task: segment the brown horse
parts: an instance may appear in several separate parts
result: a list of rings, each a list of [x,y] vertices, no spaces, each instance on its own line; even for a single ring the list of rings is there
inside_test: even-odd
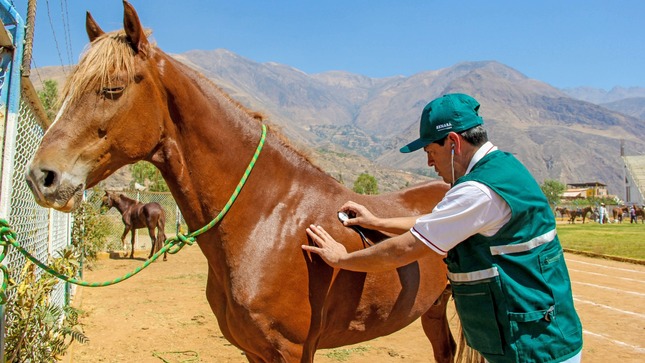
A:
[[[360,235],[337,221],[337,208],[348,200],[358,201],[384,217],[429,213],[449,188],[446,184],[437,181],[378,196],[358,195],[312,164],[271,129],[256,164],[237,199],[223,219],[198,238],[198,244],[209,263],[206,294],[224,337],[243,351],[250,362],[311,362],[317,349],[353,344],[393,333],[421,317],[423,328],[431,343],[436,361],[451,362],[455,350],[446,315],[446,267],[439,255],[431,256],[392,271],[381,273],[361,273],[332,269],[319,258],[303,252],[300,246],[310,242],[304,229],[313,222],[321,223],[351,250],[364,249]],[[66,85],[61,109],[53,125],[47,130],[27,172],[27,181],[40,205],[70,212],[77,206],[83,190],[96,184],[124,165],[143,160],[151,162],[161,171],[191,230],[197,230],[215,217],[233,192],[255,150],[261,135],[261,123],[250,113],[203,76],[166,54],[149,42],[133,7],[124,1],[124,31],[104,33],[88,13],[86,27],[91,43]],[[372,231],[367,237],[373,241],[386,237]]]
[[[151,241],[151,249],[148,258],[161,249],[166,238],[165,233],[165,212],[162,206],[156,202],[146,203],[141,203],[122,194],[114,193],[106,191],[102,199],[101,209],[106,211],[113,207],[117,209],[121,214],[125,228],[121,237],[122,245],[125,246],[125,238],[130,231],[131,233],[131,249],[130,258],[134,258],[135,235],[137,229],[143,228],[147,228]],[[167,253],[164,253],[163,261],[167,260]]]
[[[567,208],[565,207],[556,207],[555,210],[555,212],[560,214],[560,218],[563,219],[564,219],[564,216],[569,216],[569,212]]]
[[[589,213],[593,213],[593,208],[589,206],[581,209],[572,210],[568,211],[568,213],[570,217],[569,222],[573,224],[575,224],[575,222],[576,218],[580,217],[582,218],[582,222],[584,225],[586,217]]]
[[[629,208],[625,206],[621,206],[617,207],[613,207],[612,212],[614,223],[617,221],[618,223],[622,223],[624,214],[629,212]]]

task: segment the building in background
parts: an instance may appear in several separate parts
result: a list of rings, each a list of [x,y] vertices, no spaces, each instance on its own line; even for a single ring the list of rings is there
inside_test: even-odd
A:
[[[625,168],[625,204],[630,205],[634,204],[641,205],[645,205],[645,155],[639,156],[622,156]]]

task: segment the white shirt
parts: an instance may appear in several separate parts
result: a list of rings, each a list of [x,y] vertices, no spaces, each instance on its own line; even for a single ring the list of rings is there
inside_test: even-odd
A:
[[[418,218],[415,225],[410,230],[415,237],[439,254],[444,255],[451,249],[472,235],[479,234],[486,236],[491,236],[498,232],[511,218],[511,210],[506,201],[484,184],[473,181],[467,181],[451,188],[430,214]],[[470,172],[473,166],[487,154],[498,149],[491,142],[487,142],[478,149],[471,160],[465,174]]]

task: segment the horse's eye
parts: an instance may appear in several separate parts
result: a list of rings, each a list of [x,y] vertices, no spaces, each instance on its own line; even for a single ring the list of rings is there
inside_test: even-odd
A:
[[[122,94],[125,88],[124,86],[117,86],[115,87],[103,87],[101,91],[101,92],[105,97],[114,99]]]

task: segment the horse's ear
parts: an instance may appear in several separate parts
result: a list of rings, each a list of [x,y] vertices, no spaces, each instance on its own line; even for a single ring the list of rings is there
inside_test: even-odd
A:
[[[93,18],[92,15],[88,12],[86,12],[86,31],[88,35],[90,42],[92,42],[97,38],[105,33],[99,26]]]
[[[140,22],[137,12],[131,4],[124,0],[123,2],[124,8],[124,28],[127,38],[135,52],[146,55],[147,53],[148,42],[143,28]]]

